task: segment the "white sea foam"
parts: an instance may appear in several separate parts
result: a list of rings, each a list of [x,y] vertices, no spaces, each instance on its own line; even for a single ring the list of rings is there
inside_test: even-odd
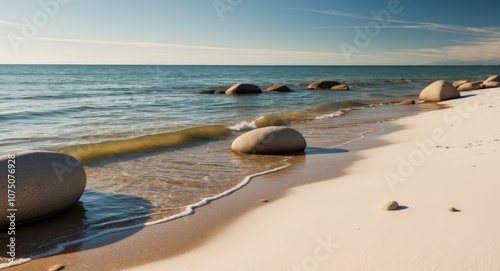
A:
[[[327,114],[325,114],[321,116],[316,117],[315,119],[318,120],[327,119],[332,118],[339,117],[345,114],[343,111],[338,111],[333,113]]]
[[[235,125],[227,127],[229,129],[233,131],[243,131],[256,129],[257,127],[256,121],[245,121]]]
[[[18,265],[31,261],[31,258],[16,258],[16,260],[12,262],[1,264],[0,265],[0,269],[2,269]]]

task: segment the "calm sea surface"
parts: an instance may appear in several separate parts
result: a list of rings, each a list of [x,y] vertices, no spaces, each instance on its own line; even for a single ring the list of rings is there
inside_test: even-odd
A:
[[[439,78],[451,81],[463,79],[482,80],[499,72],[500,68],[491,66],[214,66],[126,66],[0,65],[0,155],[26,150],[54,150],[68,153],[83,161],[88,177],[87,190],[76,207],[53,218],[21,227],[19,235],[30,236],[29,240],[19,241],[18,250],[22,257],[57,252],[65,242],[83,240],[125,228],[158,222],[186,211],[187,207],[220,194],[241,184],[246,176],[287,166],[291,156],[245,156],[233,154],[229,147],[234,138],[248,130],[271,125],[287,125],[303,132],[310,147],[330,148],[359,138],[370,129],[362,124],[384,121],[414,114],[425,109],[422,105],[398,106],[393,103],[407,99],[416,99],[423,88]],[[264,89],[275,83],[287,84],[294,92],[289,93],[267,93],[249,96],[213,95],[194,94],[204,90],[224,90],[239,82],[253,83]],[[308,84],[318,80],[336,80],[349,85],[352,91],[307,91]]]

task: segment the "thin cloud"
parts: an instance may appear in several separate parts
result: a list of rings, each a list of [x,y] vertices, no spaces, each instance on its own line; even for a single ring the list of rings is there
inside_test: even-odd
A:
[[[0,26],[9,28],[20,29],[23,27],[23,24],[18,23],[4,20],[0,20]]]
[[[125,47],[148,48],[181,49],[213,51],[220,51],[243,54],[278,55],[284,56],[307,57],[320,57],[343,56],[341,53],[321,52],[297,51],[262,49],[243,48],[231,47],[203,46],[205,45],[192,45],[169,43],[142,42],[130,41],[116,41],[106,40],[84,39],[61,38],[47,37],[35,37],[31,39],[33,40],[47,42],[54,42],[71,43],[95,45],[100,45],[121,46]],[[0,39],[7,40],[10,38],[3,35]]]
[[[500,27],[485,27],[481,28],[455,25],[433,23],[431,22],[419,22],[391,19],[386,22],[393,25],[380,26],[381,28],[394,29],[419,29],[440,32],[454,33],[456,34],[473,35],[485,37],[500,37]],[[349,18],[358,19],[367,21],[372,20],[375,18],[361,15],[335,11],[329,11],[307,10],[305,11],[311,12]],[[357,26],[328,26],[323,28],[355,28],[364,27],[364,25]]]
[[[500,51],[497,49],[500,48],[500,39],[494,39],[490,40],[486,40],[473,42],[467,45],[459,45],[437,48],[404,49],[386,53],[390,55],[397,55],[420,56],[429,57],[433,59],[438,58],[443,59],[447,59],[455,61],[475,61],[479,62],[484,61],[498,60],[500,64]]]

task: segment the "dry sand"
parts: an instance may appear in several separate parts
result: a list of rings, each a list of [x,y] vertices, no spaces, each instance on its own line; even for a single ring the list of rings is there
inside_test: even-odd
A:
[[[67,270],[116,270],[136,266],[128,270],[393,270],[500,270],[500,215],[497,209],[500,204],[500,167],[497,163],[500,152],[500,126],[497,122],[500,114],[500,88],[463,93],[464,98],[445,102],[450,108],[426,113],[385,124],[386,133],[369,135],[367,139],[341,147],[350,151],[307,155],[299,158],[295,166],[279,173],[256,178],[250,185],[229,196],[197,210],[195,215],[157,226],[148,227],[128,237],[126,233],[114,234],[118,242],[105,245],[113,236],[86,243],[75,252],[39,259],[11,270],[45,270],[55,264],[65,264]],[[400,202],[399,211],[384,211],[382,206],[392,200]],[[323,181],[307,183],[308,178]],[[454,206],[458,212],[448,211]]]

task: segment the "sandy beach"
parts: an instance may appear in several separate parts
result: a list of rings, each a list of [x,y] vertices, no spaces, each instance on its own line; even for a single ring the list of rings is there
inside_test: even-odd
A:
[[[449,108],[429,112],[373,126],[384,131],[367,134],[364,139],[327,151],[309,151],[306,156],[297,157],[294,166],[280,172],[254,178],[249,185],[229,196],[196,210],[195,214],[168,223],[147,227],[132,235],[122,232],[87,242],[76,248],[69,248],[62,254],[35,260],[8,270],[45,270],[56,264],[63,264],[68,270],[348,270],[500,270],[500,232],[500,217],[496,208],[500,201],[498,196],[500,168],[495,163],[500,151],[500,126],[495,124],[500,111],[500,89],[488,89],[461,93],[463,98],[444,102]],[[381,206],[392,200],[399,202],[400,208],[395,211],[384,211]]]

